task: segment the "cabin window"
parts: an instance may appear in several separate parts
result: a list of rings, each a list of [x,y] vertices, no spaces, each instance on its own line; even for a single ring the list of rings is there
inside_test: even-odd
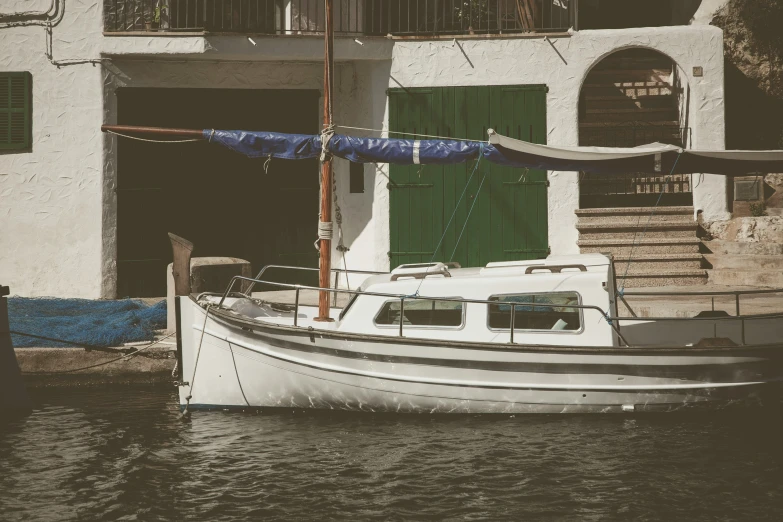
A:
[[[463,324],[463,306],[462,302],[421,299],[409,299],[404,302],[402,325],[423,326],[458,327]],[[385,302],[374,322],[379,326],[400,325],[400,316],[401,304],[400,300]]]
[[[581,310],[577,308],[570,308],[569,305],[580,305],[579,294],[572,292],[561,292],[559,293],[523,294],[495,296],[490,297],[489,301],[497,301],[499,304],[490,304],[488,322],[490,329],[509,329],[511,320],[511,303],[516,303],[514,323],[514,330],[553,331],[562,331],[571,332],[580,330],[582,322]]]

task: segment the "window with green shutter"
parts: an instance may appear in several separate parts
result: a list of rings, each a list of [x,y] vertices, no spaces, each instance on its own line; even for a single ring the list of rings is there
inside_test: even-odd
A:
[[[28,72],[0,72],[0,150],[22,150],[31,148],[32,140],[32,75]]]

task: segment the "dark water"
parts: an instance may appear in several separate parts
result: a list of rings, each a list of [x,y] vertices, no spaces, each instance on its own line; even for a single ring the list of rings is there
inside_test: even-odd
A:
[[[783,503],[783,432],[780,409],[733,414],[622,416],[406,416],[291,412],[254,414],[195,412],[189,422],[180,421],[174,394],[170,391],[128,388],[108,390],[50,391],[36,397],[40,408],[28,418],[0,426],[0,520],[272,520],[277,519],[388,520],[433,519],[535,520],[662,519],[781,520]]]

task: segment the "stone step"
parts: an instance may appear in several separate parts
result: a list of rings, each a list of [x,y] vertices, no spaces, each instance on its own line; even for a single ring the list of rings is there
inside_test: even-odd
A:
[[[619,91],[616,89],[612,89],[604,92],[597,92],[587,93],[582,97],[587,101],[594,101],[641,100],[658,100],[660,99],[675,100],[674,93],[650,94],[634,92],[627,92]],[[628,90],[632,91],[632,87]]]
[[[592,122],[580,121],[579,124],[580,129],[595,128],[607,128],[613,130],[625,128],[630,129],[634,127],[639,128],[639,126],[630,124],[627,125],[623,124],[600,122]],[[675,117],[675,119],[663,121],[654,121],[644,122],[644,127],[659,128],[664,127],[662,128],[680,127],[678,120]]]
[[[587,84],[583,86],[582,93],[586,96],[613,96],[622,95],[630,97],[643,96],[670,96],[680,93],[682,89],[670,87],[666,82],[648,82],[644,85],[636,84],[638,85],[624,84],[621,82],[614,82],[610,83],[600,83],[591,85]]]
[[[705,249],[709,252],[715,254],[744,255],[783,255],[783,243],[755,242],[745,242],[721,240],[703,241]]]
[[[621,274],[628,270],[628,273],[634,273],[640,271],[652,269],[671,270],[679,270],[702,269],[704,258],[700,253],[638,253],[635,249],[631,259],[630,266],[628,262],[629,258],[628,254],[614,256],[614,264],[616,273]]]
[[[673,95],[667,95],[649,96],[651,95],[639,96],[634,98],[622,95],[614,97],[607,96],[593,97],[587,97],[585,101],[585,108],[589,113],[594,110],[601,111],[619,109],[632,109],[636,111],[643,109],[661,108],[662,109],[672,109],[676,110],[676,100]]]
[[[708,277],[707,271],[703,269],[681,269],[673,270],[651,269],[644,269],[646,270],[630,271],[624,278],[622,273],[617,274],[617,283],[618,287],[632,288],[649,287],[699,285],[707,283]]]
[[[595,68],[590,72],[589,76],[586,80],[590,85],[619,82],[624,83],[635,82],[633,83],[659,82],[668,84],[668,80],[672,75],[671,67],[659,68],[647,68],[642,66],[634,69],[620,68],[616,69],[604,68]]]
[[[704,258],[715,270],[724,269],[749,270],[774,271],[783,272],[783,255],[738,255],[716,254],[705,254]]]
[[[783,271],[779,270],[771,270],[773,271],[761,270],[714,269],[708,270],[709,276],[709,283],[717,285],[721,285],[738,286],[736,285],[749,286],[768,287],[783,288]]]
[[[629,117],[637,121],[664,121],[669,122],[676,118],[678,114],[676,108],[623,108],[621,109],[586,109],[584,118],[585,122],[623,122],[628,121]]]
[[[654,215],[680,215],[692,217],[694,213],[693,206],[667,206],[653,209],[652,207],[624,207],[579,209],[575,210],[575,214],[580,217],[593,216],[623,216],[636,215],[649,216],[654,210]]]
[[[579,239],[578,244],[582,253],[611,253],[617,256],[628,256],[633,250],[633,255],[653,253],[658,254],[698,253],[701,242],[697,237],[679,238],[651,238],[646,236],[634,239],[618,239],[614,238],[604,239]]]
[[[580,239],[612,239],[673,238],[680,238],[695,237],[698,223],[691,221],[678,221],[629,223],[616,220],[611,223],[577,223]]]
[[[651,228],[654,225],[671,225],[675,226],[686,225],[690,225],[697,226],[698,224],[692,217],[674,214],[661,214],[649,215],[620,216],[597,215],[587,216],[580,216],[578,219],[577,229],[583,225],[599,224],[610,228],[619,225],[632,224],[637,225],[645,225],[649,223]]]

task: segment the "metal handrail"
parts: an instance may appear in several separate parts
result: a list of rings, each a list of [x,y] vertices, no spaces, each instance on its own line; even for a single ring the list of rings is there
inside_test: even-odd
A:
[[[654,291],[643,291],[625,290],[623,295],[652,296],[677,296],[700,295],[733,295],[754,294],[777,293],[783,293],[783,288],[775,289],[762,289],[740,290],[712,291],[679,291],[681,292],[669,291],[660,292]]]
[[[294,326],[298,326],[299,292],[303,290],[324,291],[334,293],[345,293],[353,295],[364,295],[400,299],[401,304],[400,321],[400,336],[403,337],[403,326],[402,315],[404,311],[404,299],[437,301],[458,302],[464,304],[466,309],[468,303],[494,305],[503,304],[499,301],[494,300],[464,299],[466,298],[426,296],[384,293],[332,288],[315,287],[259,280],[240,276],[234,276],[216,307],[221,309],[226,297],[230,294],[234,284],[238,280],[247,281],[281,287],[295,290]],[[615,331],[623,342],[628,345],[620,332],[619,327],[603,309],[594,305],[558,305],[556,307],[586,310],[595,310],[601,314]],[[522,303],[506,303],[511,305],[511,316],[510,341],[513,345],[514,330],[513,325],[516,307]],[[548,304],[542,306],[552,306]]]
[[[354,295],[364,295],[397,299],[400,299],[400,321],[399,336],[403,338],[403,324],[402,317],[404,310],[404,303],[406,299],[435,301],[458,302],[464,304],[466,309],[468,303],[477,304],[497,305],[502,303],[496,300],[467,299],[458,297],[446,297],[394,294],[379,292],[372,292],[346,289],[315,287],[303,285],[273,282],[250,278],[243,276],[233,276],[216,308],[222,308],[223,303],[230,293],[236,281],[247,281],[253,283],[265,284],[295,290],[294,326],[298,326],[299,295],[301,290],[325,291],[336,294],[343,293]],[[713,321],[742,320],[742,341],[744,345],[745,319],[752,319],[783,318],[783,312],[779,313],[742,316],[710,317],[681,317],[659,318],[646,318],[611,316],[600,307],[593,305],[555,305],[547,304],[542,306],[556,306],[560,308],[566,308],[584,310],[594,310],[600,313],[627,346],[629,345],[620,332],[619,321],[634,320],[662,320]],[[511,306],[510,338],[509,343],[514,344],[514,324],[516,307],[524,303],[506,303]],[[289,267],[281,266],[285,268],[301,268],[299,267]],[[758,293],[772,293],[760,291]],[[307,270],[316,270],[302,267]]]
[[[762,289],[740,290],[712,291],[698,291],[686,292],[666,291],[662,292],[648,291],[624,291],[622,296],[714,296],[735,296],[735,308],[736,312],[735,317],[741,317],[740,296],[745,295],[754,295],[778,293],[783,293],[783,288],[775,289]],[[626,306],[633,312],[626,302]]]
[[[267,269],[274,268],[278,268],[292,270],[315,271],[319,271],[319,268],[305,267],[298,267],[283,265],[265,265],[256,276],[254,281],[260,279]],[[332,268],[331,270],[336,276],[340,273],[344,273],[348,274],[352,273],[370,275],[380,275],[387,274],[390,272],[359,270],[353,270],[337,268]],[[252,288],[257,283],[253,282],[245,294],[249,297],[252,292]],[[337,277],[334,280],[337,281]]]

